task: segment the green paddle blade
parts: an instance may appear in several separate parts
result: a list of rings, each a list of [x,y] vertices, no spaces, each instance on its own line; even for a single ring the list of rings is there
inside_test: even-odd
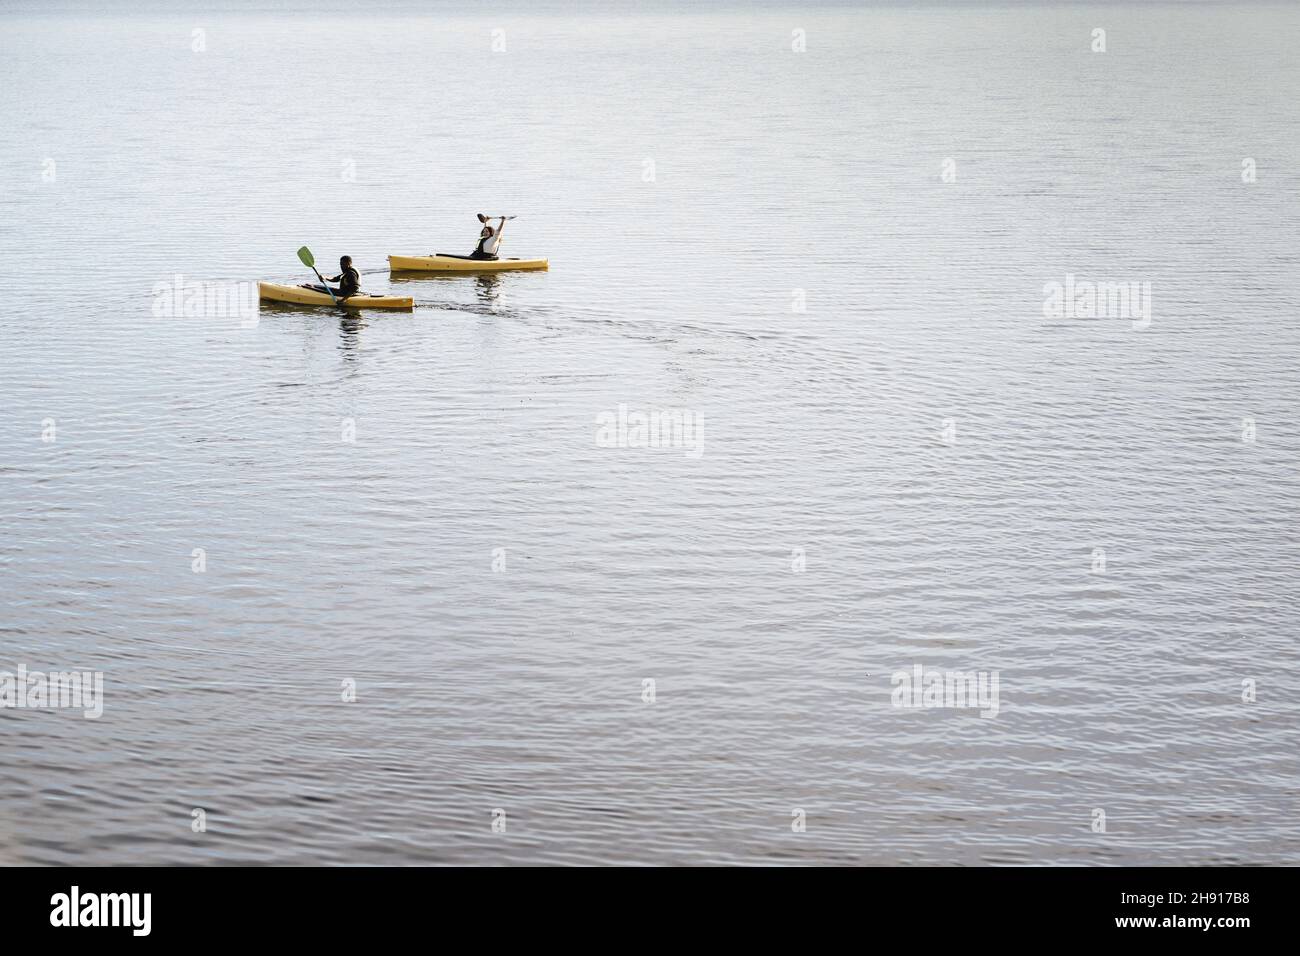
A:
[[[315,261],[313,255],[308,247],[304,246],[297,251],[298,257],[303,264],[310,268],[314,268]]]

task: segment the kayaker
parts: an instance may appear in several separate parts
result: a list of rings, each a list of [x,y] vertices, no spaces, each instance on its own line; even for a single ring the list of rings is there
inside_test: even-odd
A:
[[[343,299],[358,293],[360,289],[360,273],[352,267],[352,261],[350,256],[342,256],[340,260],[340,274],[333,277],[323,277],[328,282],[334,282],[339,284],[338,289],[329,289],[318,284],[313,284],[305,286],[322,292],[332,292],[336,298]]]
[[[470,256],[471,259],[485,259],[494,260],[501,240],[501,232],[507,217],[500,217],[498,226],[494,229],[489,219],[482,214],[478,214],[477,218],[483,225],[478,244]]]

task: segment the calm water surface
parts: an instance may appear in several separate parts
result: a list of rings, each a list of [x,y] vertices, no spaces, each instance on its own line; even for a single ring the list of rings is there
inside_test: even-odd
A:
[[[0,337],[0,669],[102,669],[108,698],[99,721],[66,711],[0,710],[0,861],[34,863],[1293,863],[1300,859],[1297,602],[1300,92],[1296,6],[1058,6],[612,10],[368,12],[0,12]],[[352,254],[368,289],[414,296],[412,314],[264,308],[258,316],[155,314],[160,282],[306,281],[294,251],[306,243],[324,263]],[[389,282],[386,254],[470,251],[480,212],[516,214],[502,252],[551,257],[548,273]],[[892,707],[891,673],[914,667],[999,672],[1000,713]],[[1043,318],[1043,285],[1067,276],[1152,283],[1152,320]],[[700,415],[704,453],[597,445],[596,416],[622,405]],[[1091,52],[1093,28],[1106,28],[1108,53]]]

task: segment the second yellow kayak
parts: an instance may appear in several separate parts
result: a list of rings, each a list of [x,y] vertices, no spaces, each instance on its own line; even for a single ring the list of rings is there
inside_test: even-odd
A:
[[[536,270],[548,270],[548,259],[473,259],[468,257],[437,253],[425,256],[407,256],[389,255],[390,272],[473,273]]]
[[[259,298],[266,300],[293,304],[319,306],[332,306],[336,304],[328,294],[299,286],[292,286],[266,282],[258,282]],[[409,297],[378,295],[360,293],[340,301],[338,305],[348,308],[394,309],[407,310],[413,309],[413,299]]]

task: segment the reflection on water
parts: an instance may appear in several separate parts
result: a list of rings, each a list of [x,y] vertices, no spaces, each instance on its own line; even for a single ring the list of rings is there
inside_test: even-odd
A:
[[[477,295],[480,301],[491,304],[498,298],[497,289],[500,279],[499,274],[486,273],[476,276]]]
[[[1300,192],[1296,6],[1107,7],[1106,25],[1126,51],[1092,55],[1088,5],[797,7],[660,15],[653,4],[585,20],[516,4],[487,127],[481,97],[430,94],[450,77],[480,76],[492,15],[392,16],[326,2],[322,18],[218,15],[198,56],[174,17],[0,18],[0,255],[24,286],[0,314],[0,671],[98,669],[105,674],[104,716],[0,711],[0,859],[42,863],[769,863],[1295,863],[1296,702],[1266,685],[1247,703],[1241,682],[1300,669],[1293,573],[1300,493],[1294,232]],[[302,282],[303,243],[324,263],[352,254],[368,291],[411,294],[415,312],[346,312],[262,303],[257,324],[235,315],[154,315],[151,290],[169,280]],[[385,257],[405,249],[461,248],[466,218],[486,204],[514,212],[503,254],[551,257],[551,272],[388,278]],[[1152,283],[1152,322],[1043,318],[1042,288],[1067,276]],[[892,676],[917,669],[999,674],[998,715],[894,704]],[[667,410],[701,423],[701,456],[598,429]],[[317,98],[379,136],[341,130],[302,105],[302,76]],[[1258,152],[1258,181],[1239,178],[1244,152]],[[208,833],[189,830],[194,807],[209,811]],[[808,31],[805,52],[790,49],[792,24]]]
[[[344,315],[339,319],[340,339],[340,349],[349,360],[355,360],[360,342],[360,331],[366,326],[360,315]]]

